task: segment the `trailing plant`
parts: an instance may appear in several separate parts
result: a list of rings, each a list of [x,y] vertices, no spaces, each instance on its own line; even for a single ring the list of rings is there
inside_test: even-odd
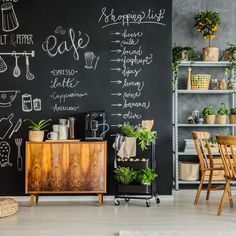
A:
[[[211,10],[207,10],[198,13],[194,16],[195,22],[194,27],[196,27],[197,31],[201,33],[202,33],[203,40],[204,39],[208,39],[209,41],[209,47],[212,47],[212,42],[211,42],[215,37],[216,32],[218,29],[220,25],[220,14],[217,12]]]
[[[146,185],[146,184],[150,184],[155,181],[155,179],[158,175],[156,174],[154,169],[148,168],[147,168],[140,170],[138,173],[138,180],[141,184]]]
[[[131,168],[127,167],[117,167],[114,171],[115,175],[115,179],[116,179],[118,183],[124,184],[128,184],[132,182],[137,179],[137,171],[135,171]]]
[[[236,107],[230,109],[230,114],[235,115],[236,115]]]
[[[226,69],[227,69],[231,72],[231,76],[232,77],[233,77],[232,74],[234,74],[235,73],[231,71],[235,71],[236,69],[236,44],[234,44],[226,43],[230,46],[224,50],[226,51],[224,52],[228,52],[229,53],[231,57],[231,61],[230,66],[227,67]],[[233,79],[234,81],[234,79],[235,78],[230,78]]]
[[[181,61],[183,53],[184,52],[186,53],[190,61],[192,59],[194,55],[194,51],[192,47],[185,47],[179,46],[175,46],[174,48],[173,46],[172,53],[172,62]]]
[[[229,115],[229,112],[225,104],[226,103],[221,103],[219,110],[217,112],[218,115]]]
[[[50,121],[51,121],[51,119],[45,120],[47,119],[43,119],[38,122],[38,123],[34,121],[31,119],[25,119],[24,122],[28,122],[29,123],[29,127],[31,130],[40,131],[38,130],[43,130],[48,126]]]
[[[215,113],[214,109],[212,105],[210,105],[204,108],[202,114],[203,114],[203,118],[204,117],[211,115],[215,115]]]

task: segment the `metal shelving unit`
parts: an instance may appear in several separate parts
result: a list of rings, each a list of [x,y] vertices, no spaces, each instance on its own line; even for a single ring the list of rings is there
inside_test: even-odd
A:
[[[179,190],[179,185],[190,184],[198,184],[200,181],[185,181],[179,180],[179,169],[178,164],[179,160],[179,156],[196,156],[197,154],[193,152],[192,153],[188,152],[186,153],[180,150],[179,149],[179,129],[188,128],[186,129],[195,128],[219,128],[217,127],[226,128],[231,128],[232,135],[236,134],[235,133],[235,129],[236,125],[234,124],[184,124],[178,122],[178,98],[180,94],[189,94],[194,96],[194,94],[223,95],[228,94],[231,98],[231,103],[232,107],[235,107],[235,91],[231,90],[188,90],[178,89],[178,82],[175,89],[173,92],[173,167],[174,185],[176,190]],[[226,61],[212,62],[199,61],[194,63],[188,62],[181,62],[179,66],[181,68],[193,66],[191,67],[220,67],[224,68],[230,65],[230,62]],[[223,183],[223,181],[213,181],[217,184],[219,183]],[[220,153],[214,153],[217,155]]]

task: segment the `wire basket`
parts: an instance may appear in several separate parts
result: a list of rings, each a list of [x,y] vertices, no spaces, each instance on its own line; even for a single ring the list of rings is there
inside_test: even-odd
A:
[[[194,90],[208,90],[209,88],[210,81],[211,77],[211,75],[207,74],[194,74],[196,75],[191,75],[191,89]]]
[[[14,214],[18,209],[18,204],[14,199],[8,198],[0,198],[0,218],[3,217],[4,217]]]

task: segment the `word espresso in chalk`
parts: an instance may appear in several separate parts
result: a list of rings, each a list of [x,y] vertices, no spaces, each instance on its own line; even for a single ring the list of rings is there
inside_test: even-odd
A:
[[[65,103],[68,98],[81,98],[88,95],[86,92],[82,93],[80,93],[76,91],[73,92],[64,94],[59,94],[56,92],[54,92],[51,96],[53,100],[59,100],[59,103]]]
[[[63,54],[67,52],[73,52],[73,57],[77,62],[80,58],[79,50],[87,47],[90,41],[90,39],[89,35],[80,31],[75,32],[74,28],[69,28],[68,33],[69,34],[61,35],[53,35],[53,34],[47,37],[46,39],[42,44],[42,49],[46,52],[47,52],[50,57],[55,57],[58,55]],[[60,40],[59,41],[59,37],[61,38],[67,37],[66,39]]]
[[[52,81],[51,79],[51,83],[50,87],[51,89],[62,88],[74,88],[81,82],[79,81],[74,78],[64,78],[60,79],[56,77]]]
[[[115,25],[119,24],[123,26],[128,26],[131,24],[156,24],[165,26],[166,24],[161,21],[164,17],[165,13],[165,9],[161,9],[157,12],[151,9],[149,9],[146,11],[141,11],[138,13],[136,13],[132,11],[132,13],[120,14],[116,14],[114,9],[109,10],[105,7],[103,7],[101,11],[101,14],[98,20],[98,23],[102,23],[103,24],[102,28],[104,28]]]
[[[51,71],[51,74],[55,76],[72,76],[76,74],[77,73],[79,72],[73,69],[55,69]]]

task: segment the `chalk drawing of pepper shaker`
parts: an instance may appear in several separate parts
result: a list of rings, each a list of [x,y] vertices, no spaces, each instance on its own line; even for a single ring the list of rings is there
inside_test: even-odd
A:
[[[27,112],[31,112],[32,110],[32,96],[29,94],[26,94],[22,95],[22,111]]]
[[[12,3],[8,2],[1,4],[2,20],[2,27],[3,31],[8,32],[13,31],[19,27],[19,24],[13,7]]]

